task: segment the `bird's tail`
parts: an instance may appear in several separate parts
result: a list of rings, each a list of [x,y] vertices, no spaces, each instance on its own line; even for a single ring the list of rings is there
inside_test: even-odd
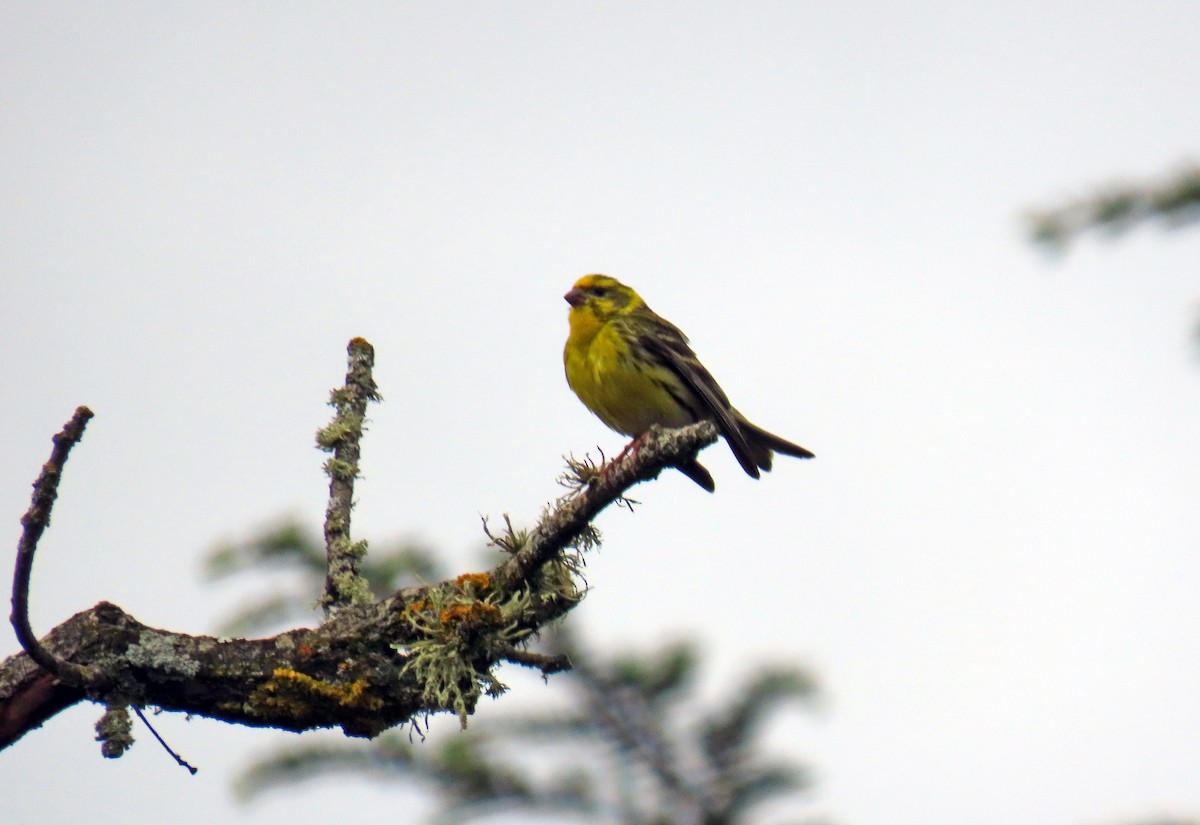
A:
[[[736,421],[751,449],[751,457],[758,468],[768,472],[772,466],[772,457],[774,452],[799,458],[813,458],[815,454],[805,448],[767,431],[750,422],[735,411]]]
[[[690,479],[707,491],[711,493],[715,491],[715,483],[709,471],[704,467],[694,458],[690,459],[675,466]]]

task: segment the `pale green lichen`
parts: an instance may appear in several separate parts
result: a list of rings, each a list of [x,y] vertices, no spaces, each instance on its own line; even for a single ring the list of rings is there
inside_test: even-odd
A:
[[[358,468],[356,463],[333,457],[330,457],[324,464],[323,468],[325,473],[332,478],[343,481],[351,481],[358,477]]]
[[[191,678],[198,674],[202,666],[199,662],[178,653],[174,635],[146,631],[139,636],[138,642],[127,649],[123,658],[130,665],[173,674],[185,678]]]
[[[347,413],[331,421],[328,425],[318,430],[316,434],[316,441],[319,448],[325,451],[331,451],[344,442],[350,437],[360,435],[362,431],[364,419]]]
[[[356,572],[352,571],[343,571],[334,574],[331,578],[338,597],[337,601],[341,604],[369,604],[373,602],[374,598],[367,580]]]
[[[552,595],[573,602],[579,602],[587,592],[587,582],[583,575],[584,561],[582,554],[565,552],[563,554],[543,564],[539,571],[539,588],[545,595]]]
[[[602,535],[598,528],[588,522],[563,546],[562,550],[539,568],[538,591],[575,602],[581,600],[588,590],[584,572],[586,565],[585,554],[598,549],[602,541]],[[541,516],[543,522],[551,517],[552,505],[546,505]]]
[[[101,751],[104,758],[114,759],[121,756],[133,746],[132,723],[127,706],[109,706],[106,711],[94,726],[97,733],[96,740],[101,743]]]
[[[519,627],[518,621],[530,608],[531,600],[527,591],[519,591],[503,601],[494,593],[482,599],[474,598],[467,591],[478,587],[478,580],[471,579],[451,587],[431,588],[426,598],[408,606],[405,615],[409,622],[424,638],[392,646],[407,659],[400,675],[411,674],[423,686],[422,699],[427,707],[451,710],[457,715],[463,728],[481,695],[499,696],[508,688],[495,677],[491,669],[479,670],[468,660],[493,661],[499,648],[510,647],[527,637],[531,631]]]
[[[404,616],[415,632],[416,638],[392,644],[405,661],[400,674],[413,678],[421,686],[423,703],[427,709],[454,711],[464,728],[480,697],[485,694],[496,696],[507,690],[505,685],[497,679],[490,664],[502,659],[530,635],[529,620],[546,601],[560,600],[579,601],[587,590],[583,579],[584,553],[599,545],[600,534],[589,524],[579,530],[566,547],[528,577],[522,587],[510,593],[495,591],[491,574],[463,574],[453,581],[429,588],[406,606]],[[484,529],[492,546],[509,555],[518,555],[530,540],[531,532],[517,529],[506,514],[503,530],[493,534],[485,518]]]
[[[568,496],[572,497],[579,494],[593,483],[600,480],[603,474],[606,462],[602,451],[599,464],[588,453],[581,459],[576,458],[572,453],[563,457],[566,467],[564,471],[557,479],[558,484],[568,489]]]
[[[510,555],[518,553],[528,540],[530,534],[529,530],[514,528],[510,517],[506,512],[503,516],[505,528],[502,534],[498,535],[492,533],[487,517],[483,517],[483,530],[488,539],[488,546],[496,547],[500,551]]]

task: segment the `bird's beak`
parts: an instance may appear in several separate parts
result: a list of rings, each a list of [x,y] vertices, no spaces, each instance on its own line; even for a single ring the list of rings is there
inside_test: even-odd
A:
[[[564,295],[564,299],[573,307],[581,307],[585,302],[586,298],[584,292],[577,288],[573,288]]]

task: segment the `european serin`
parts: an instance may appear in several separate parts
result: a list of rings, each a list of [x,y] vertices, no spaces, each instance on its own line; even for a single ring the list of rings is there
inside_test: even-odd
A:
[[[569,314],[570,331],[563,354],[567,381],[584,405],[613,430],[634,438],[643,434],[653,425],[676,428],[703,420],[712,420],[747,474],[754,478],[771,469],[773,452],[809,459],[814,453],[753,425],[731,405],[725,393],[692,351],[683,332],[651,310],[633,289],[605,275],[593,274],[579,279],[564,297],[571,307]],[[693,458],[677,468],[710,493],[716,488],[711,474]]]

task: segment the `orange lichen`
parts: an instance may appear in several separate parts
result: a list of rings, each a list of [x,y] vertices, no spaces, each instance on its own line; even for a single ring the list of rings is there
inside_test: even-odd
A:
[[[486,573],[466,573],[458,576],[455,580],[459,587],[466,591],[474,588],[480,591],[486,591],[490,586],[490,574]]]
[[[493,626],[499,624],[502,617],[501,610],[497,606],[480,602],[475,603],[454,605],[440,612],[439,617],[443,625],[463,627]]]
[[[276,668],[272,674],[272,678],[260,685],[251,696],[251,703],[284,711],[293,717],[302,718],[314,716],[320,704],[332,703],[345,708],[373,711],[383,707],[383,699],[369,694],[369,683],[360,677],[347,684],[339,684],[326,682],[288,668]]]

